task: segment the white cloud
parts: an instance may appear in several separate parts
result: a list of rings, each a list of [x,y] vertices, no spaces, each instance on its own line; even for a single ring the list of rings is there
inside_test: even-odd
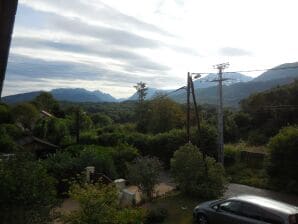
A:
[[[78,79],[79,75],[75,73],[73,80],[59,81],[64,87],[77,85],[89,89],[98,88],[117,96],[126,97],[134,91],[131,83],[134,77],[135,82],[142,80],[155,87],[164,88],[184,85],[186,71],[205,72],[213,72],[212,65],[224,62],[230,62],[230,71],[269,68],[287,62],[298,61],[298,32],[295,28],[298,17],[296,12],[298,2],[294,0],[253,0],[249,1],[229,0],[225,1],[219,0],[200,1],[196,0],[128,0],[124,1],[114,0],[20,0],[11,53],[28,59],[25,63],[32,63],[36,60],[44,60],[35,69],[46,66],[46,62],[53,63],[58,62],[57,69],[62,68],[60,63],[67,63],[64,69],[72,63],[78,68],[77,72],[82,72],[83,67],[76,65],[81,64],[88,66],[89,79],[97,77],[90,73],[94,68],[94,73],[102,69],[107,72],[104,78],[96,78],[94,86],[88,79]],[[23,78],[31,72],[31,80],[27,80],[28,89],[45,88],[54,88],[59,71],[51,71],[55,74],[51,80],[48,75],[35,86],[32,77],[39,71],[29,69],[30,65],[26,65],[26,73]],[[15,75],[22,76],[21,72],[17,73],[8,73],[4,88],[4,96],[18,91],[20,87],[12,85]],[[108,75],[115,73],[129,77],[127,83],[122,79],[118,81]],[[12,56],[8,67],[22,68],[20,62],[16,63]],[[23,23],[27,20],[32,21],[32,25]],[[255,76],[259,73],[249,74]],[[102,84],[109,82],[109,85]]]

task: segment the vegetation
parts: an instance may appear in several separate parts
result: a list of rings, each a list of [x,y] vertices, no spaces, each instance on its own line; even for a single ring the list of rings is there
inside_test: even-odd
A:
[[[271,185],[279,189],[285,190],[285,191],[298,193],[298,169],[297,171],[298,163],[297,159],[298,153],[298,126],[291,126],[282,129],[279,133],[270,140],[269,145],[270,150],[271,148],[270,155],[270,160],[268,169],[268,173],[270,177]]]
[[[141,224],[144,219],[145,215],[144,211],[142,209],[128,208],[120,208],[118,201],[118,191],[113,185],[89,184],[80,185],[75,183],[71,188],[69,193],[70,197],[80,203],[80,209],[67,214],[62,217],[63,222],[66,224],[91,223],[89,224],[104,224],[108,223],[113,224]]]
[[[150,100],[145,100],[147,88],[145,83],[137,83],[138,102],[108,103],[97,104],[87,103],[76,104],[56,101],[49,93],[42,93],[31,102],[11,106],[0,103],[0,217],[3,223],[48,223],[53,217],[52,208],[56,206],[59,200],[70,196],[80,202],[83,209],[62,217],[66,223],[102,223],[105,215],[109,223],[134,223],[134,219],[149,223],[164,220],[169,223],[183,215],[180,223],[188,223],[191,218],[188,212],[180,210],[186,203],[189,208],[196,203],[187,196],[199,199],[220,197],[224,191],[227,178],[232,182],[259,187],[298,193],[297,164],[298,133],[296,112],[297,108],[296,98],[298,89],[298,82],[253,95],[242,101],[240,109],[224,108],[225,168],[216,162],[217,154],[217,126],[216,107],[208,105],[200,105],[198,109],[201,116],[201,129],[198,133],[193,107],[190,116],[190,143],[188,143],[185,127],[186,106],[175,102],[163,95],[159,95]],[[146,219],[144,211],[133,208],[120,209],[116,199],[117,194],[113,186],[93,185],[70,185],[74,181],[81,180],[82,174],[87,166],[94,166],[96,172],[104,174],[112,179],[127,177],[130,184],[136,184],[150,200],[154,194],[154,188],[158,182],[158,178],[163,169],[170,170],[178,187],[178,196],[162,199],[152,200]],[[104,210],[97,206],[108,199],[103,193],[113,199]],[[246,159],[248,153],[256,154],[260,159]],[[181,205],[170,205],[175,198],[179,204],[181,198]],[[45,157],[39,157],[38,150],[43,150]],[[79,142],[75,141],[79,133]],[[56,147],[49,151],[47,147]],[[28,150],[28,154],[21,153]]]
[[[160,172],[162,171],[162,167],[160,162],[157,158],[147,157],[138,157],[133,163],[129,164],[128,165],[128,177],[129,181],[137,185],[139,188],[147,198],[151,200],[153,197],[155,185],[158,183]]]
[[[52,208],[57,205],[58,201],[55,188],[56,180],[47,174],[47,171],[41,162],[36,161],[29,155],[20,153],[15,157],[13,157],[8,160],[2,160],[0,163],[0,216],[1,222],[5,224],[12,223],[30,223],[35,224],[49,223],[52,217],[51,212]]]
[[[216,163],[214,159],[210,157],[203,158],[203,154],[199,150],[198,148],[191,144],[187,144],[179,148],[174,154],[174,156],[171,161],[171,172],[179,186],[179,189],[185,194],[195,196],[199,198],[215,198],[220,197],[224,193],[226,181],[225,176],[224,168],[218,163]]]

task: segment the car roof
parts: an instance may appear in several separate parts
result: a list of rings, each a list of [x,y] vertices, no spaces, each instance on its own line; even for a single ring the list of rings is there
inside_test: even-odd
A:
[[[239,196],[231,198],[232,199],[244,202],[246,202],[260,206],[260,207],[269,209],[286,214],[290,215],[291,214],[297,214],[298,212],[298,207],[285,203],[281,202],[271,199],[263,197],[250,195],[243,195]]]

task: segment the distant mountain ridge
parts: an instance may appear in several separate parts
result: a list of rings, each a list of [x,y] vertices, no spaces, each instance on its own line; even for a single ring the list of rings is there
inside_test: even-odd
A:
[[[298,62],[290,63],[280,65],[269,70],[257,77],[253,79],[251,77],[238,73],[224,73],[224,77],[231,79],[224,82],[223,90],[224,102],[225,106],[237,106],[241,100],[254,93],[260,92],[281,85],[285,85],[290,83],[297,79],[298,79]],[[130,97],[121,99],[117,99],[110,95],[99,91],[90,91],[80,88],[62,88],[60,89],[54,89],[49,92],[59,101],[82,102],[118,102],[128,100],[132,101],[137,100],[137,92]],[[206,76],[194,81],[195,90],[199,103],[217,104],[217,83],[209,82],[216,78],[216,74],[210,74]],[[186,93],[185,88],[174,92],[174,90],[163,90],[155,88],[148,88],[146,99],[149,100],[158,94],[166,94],[175,101],[182,103],[186,103]],[[19,94],[8,96],[2,98],[2,102],[13,104],[32,100],[43,91],[36,91],[27,93]]]
[[[254,79],[253,81],[266,81],[278,79],[291,78],[298,78],[298,62],[293,62],[295,63],[288,63],[277,66],[265,72],[259,76]]]
[[[101,92],[102,91],[89,91],[85,89],[81,88],[61,88],[57,89],[54,89],[48,92],[53,95],[56,100],[60,101],[81,102],[118,102],[118,100],[109,94]],[[32,100],[42,92],[47,92],[45,91],[33,91],[35,92],[31,92],[19,94],[8,96],[2,98],[2,101],[6,103],[13,104],[22,102],[31,101]]]

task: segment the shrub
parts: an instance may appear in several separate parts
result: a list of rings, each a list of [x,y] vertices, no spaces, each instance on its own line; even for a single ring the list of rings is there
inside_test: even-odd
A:
[[[212,158],[208,157],[204,159],[202,154],[197,147],[191,144],[186,144],[178,149],[174,154],[174,156],[171,160],[171,172],[175,180],[178,184],[181,191],[186,194],[203,198],[215,198],[222,195],[225,189],[226,180],[224,168]]]
[[[150,157],[138,157],[133,163],[129,164],[127,164],[128,174],[128,180],[137,185],[142,192],[150,199],[152,199],[155,185],[158,183],[158,179],[162,168],[160,161],[156,158]]]
[[[166,218],[168,216],[168,212],[167,209],[158,207],[157,208],[153,208],[148,211],[148,214],[147,214],[145,223],[148,224],[150,224],[163,223],[163,222]]]
[[[269,144],[269,148],[271,149],[269,162],[268,173],[270,177],[271,183],[272,185],[290,192],[298,193],[298,159],[297,161],[298,155],[298,126],[291,126],[282,129],[279,133],[270,140]]]
[[[69,193],[71,198],[79,202],[81,209],[74,211],[69,214],[65,214],[62,218],[63,223],[67,224],[88,223],[104,224],[108,223],[111,224],[142,224],[144,217],[144,212],[142,209],[128,208],[123,209],[119,207],[118,199],[119,197],[118,192],[115,186],[111,185],[103,185],[97,184],[93,185],[89,184],[80,185],[75,183],[71,188]]]
[[[15,157],[0,162],[0,217],[1,223],[12,223],[19,224],[23,223],[38,224],[49,223],[51,218],[50,213],[53,207],[57,205],[57,202],[55,186],[56,180],[49,176],[45,168],[41,162],[33,160],[29,154],[17,153]]]

